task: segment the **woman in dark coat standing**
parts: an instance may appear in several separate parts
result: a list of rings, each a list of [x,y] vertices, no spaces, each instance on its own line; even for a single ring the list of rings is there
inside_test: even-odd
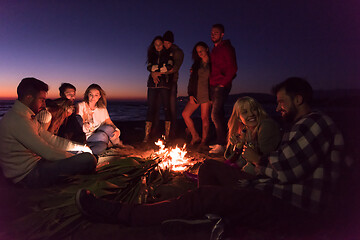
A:
[[[147,56],[147,68],[150,72],[147,84],[148,90],[147,94],[148,108],[146,120],[144,142],[148,142],[150,135],[153,120],[156,113],[158,112],[156,104],[159,102],[157,98],[161,98],[165,117],[165,139],[169,138],[169,134],[171,122],[171,116],[169,107],[170,101],[170,89],[172,81],[173,74],[166,74],[173,66],[173,59],[170,52],[165,49],[163,45],[163,38],[160,36],[156,36],[153,40],[148,49]]]

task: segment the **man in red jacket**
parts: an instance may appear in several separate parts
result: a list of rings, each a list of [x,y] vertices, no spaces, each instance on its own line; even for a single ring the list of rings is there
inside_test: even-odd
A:
[[[224,32],[224,26],[221,24],[216,24],[212,26],[211,35],[211,39],[214,44],[211,54],[211,71],[209,79],[210,85],[210,93],[212,104],[211,118],[215,126],[217,138],[215,145],[211,145],[210,153],[224,153],[226,142],[226,133],[224,105],[231,89],[233,79],[235,78],[237,70],[237,66],[235,50],[231,44],[230,40],[223,40]]]

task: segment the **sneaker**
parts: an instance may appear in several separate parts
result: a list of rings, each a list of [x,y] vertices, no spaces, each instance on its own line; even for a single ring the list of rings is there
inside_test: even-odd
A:
[[[92,193],[88,190],[84,189],[80,189],[76,194],[75,199],[77,208],[79,209],[82,214],[89,218],[94,220],[99,221],[110,223],[119,223],[117,215],[121,208],[121,203],[117,202],[114,202],[98,198]]]
[[[220,218],[215,225],[212,230],[210,240],[226,239],[224,238],[225,224],[225,220],[224,220]]]
[[[209,146],[211,149],[209,152],[209,153],[216,154],[224,153],[225,149],[225,147],[221,145],[218,144],[213,147]]]

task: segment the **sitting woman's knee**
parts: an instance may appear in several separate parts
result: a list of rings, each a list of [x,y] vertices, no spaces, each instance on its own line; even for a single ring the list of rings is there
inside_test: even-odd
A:
[[[111,137],[113,134],[115,130],[115,128],[111,125],[105,124],[101,126],[97,129],[97,131],[106,133],[107,135],[107,136]]]
[[[109,142],[109,138],[108,134],[102,131],[98,131],[94,133],[88,138],[87,142],[102,142],[107,143]]]

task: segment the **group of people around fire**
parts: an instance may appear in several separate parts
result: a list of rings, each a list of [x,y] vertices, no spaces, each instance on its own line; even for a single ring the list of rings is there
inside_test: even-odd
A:
[[[157,224],[169,219],[189,219],[200,218],[208,212],[224,216],[243,224],[257,226],[263,222],[299,217],[320,216],[333,207],[332,194],[336,193],[337,183],[341,176],[340,165],[344,165],[343,156],[344,141],[341,134],[330,117],[323,113],[313,110],[311,106],[313,90],[310,84],[302,78],[292,77],[276,85],[273,90],[277,100],[277,110],[290,125],[282,135],[278,124],[267,113],[256,99],[244,96],[236,101],[226,129],[224,106],[237,71],[235,50],[229,40],[224,40],[224,25],[214,24],[211,30],[211,40],[215,44],[211,52],[205,42],[197,42],[192,51],[193,62],[188,87],[189,100],[182,113],[183,118],[191,137],[190,145],[199,145],[201,150],[209,147],[210,153],[224,153],[224,161],[206,160],[200,167],[198,175],[198,188],[177,198],[162,202],[141,205],[108,201],[97,197],[87,189],[79,189],[76,195],[76,205],[85,216],[98,220],[135,226]],[[94,173],[98,158],[108,147],[133,148],[120,140],[120,130],[109,118],[105,91],[97,84],[91,84],[86,90],[82,101],[75,105],[76,87],[66,82],[59,87],[60,99],[45,100],[49,85],[35,78],[24,78],[17,87],[18,99],[0,121],[0,164],[3,175],[14,184],[25,187],[44,187],[60,182],[68,175]],[[168,31],[162,36],[156,36],[149,46],[147,56],[147,68],[150,72],[147,83],[147,94],[148,108],[143,142],[148,142],[151,137],[151,130],[159,123],[159,105],[163,106],[165,121],[165,139],[175,137],[177,112],[176,106],[178,73],[184,57],[182,50],[174,42],[173,32]],[[200,137],[190,116],[200,105],[201,111],[202,129]],[[208,146],[210,124],[209,114],[214,124],[216,133],[216,144]]]

